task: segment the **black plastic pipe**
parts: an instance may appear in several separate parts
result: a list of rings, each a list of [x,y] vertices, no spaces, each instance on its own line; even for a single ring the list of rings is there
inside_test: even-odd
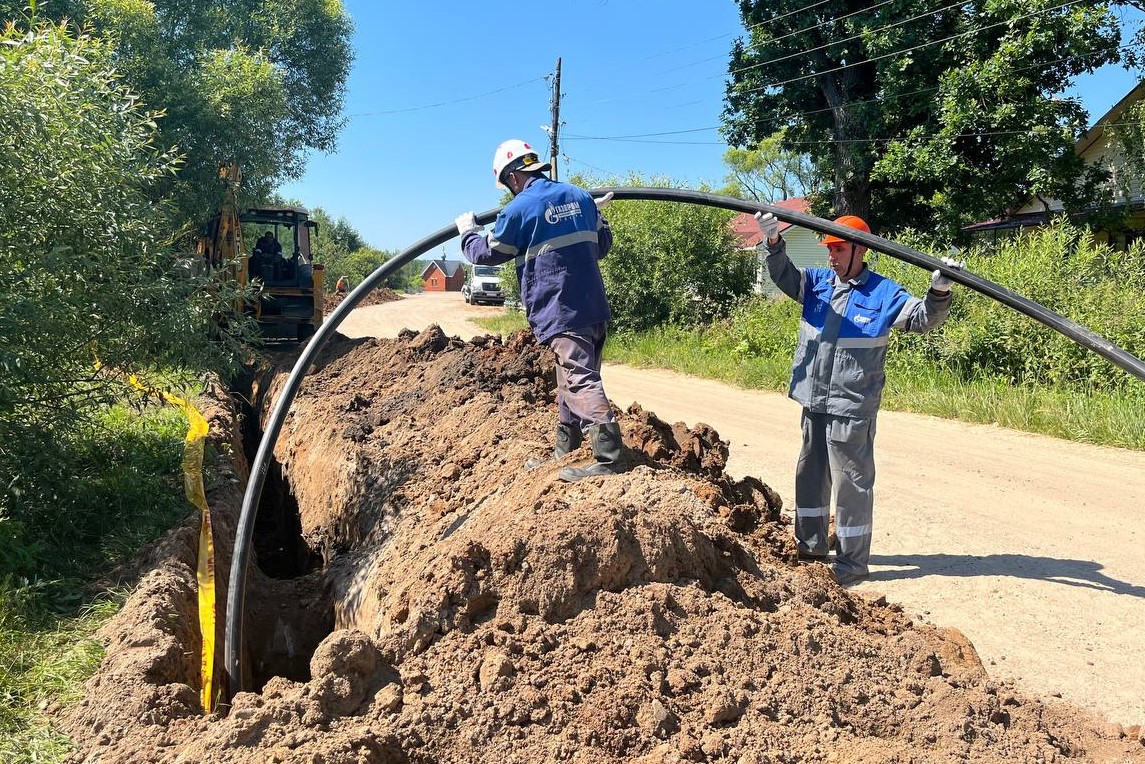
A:
[[[458,235],[455,226],[451,225],[421,240],[383,264],[352,291],[320,326],[296,361],[268,419],[253,462],[237,525],[228,588],[224,646],[224,660],[228,697],[233,698],[241,689],[240,649],[242,637],[246,579],[255,519],[274,447],[291,404],[312,361],[343,320],[365,296],[390,275],[420,255],[437,247]],[[835,235],[931,271],[939,270],[954,281],[971,288],[1047,325],[1145,381],[1145,363],[1102,337],[1054,312],[1001,286],[960,269],[951,269],[938,259],[891,241],[819,218],[768,204],[752,202],[715,194],[680,189],[632,187],[595,189],[590,192],[596,198],[612,192],[615,200],[639,200],[668,201],[716,207],[746,213],[769,212],[779,219],[822,233]],[[494,221],[499,208],[476,215],[476,223],[483,225]]]
[[[758,211],[769,212],[781,220],[826,234],[832,234],[928,270],[939,270],[954,281],[990,297],[1054,329],[1080,345],[1089,349],[1140,379],[1145,380],[1145,362],[1101,336],[1047,308],[986,279],[960,269],[951,269],[939,259],[886,239],[837,224],[820,218],[767,204],[746,201],[715,194],[679,189],[639,188],[604,188],[591,191],[595,197],[612,192],[615,200],[642,200],[673,201],[715,207],[753,214]]]

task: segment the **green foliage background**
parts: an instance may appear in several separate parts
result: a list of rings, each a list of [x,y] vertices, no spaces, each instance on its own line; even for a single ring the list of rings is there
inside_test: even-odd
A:
[[[932,368],[966,381],[994,379],[1007,385],[1048,386],[1088,393],[1137,387],[1140,381],[1057,332],[975,291],[957,286],[950,318],[942,328],[924,335],[892,332],[888,361],[888,378]],[[990,248],[976,248],[962,254],[970,271],[1040,303],[1142,358],[1145,352],[1145,245],[1139,244],[1124,253],[1098,243],[1088,231],[1062,221]],[[793,353],[801,307],[790,299],[752,298],[741,303],[727,320],[712,325],[703,336],[708,346],[744,357],[788,357]],[[929,285],[929,272],[882,255],[874,268],[920,296]],[[939,256],[947,253],[909,231],[895,240]]]
[[[858,6],[839,0],[809,5],[801,0],[745,0],[738,4],[748,35],[733,45],[723,129],[732,147],[760,147],[783,128],[782,148],[812,156],[824,186],[815,208],[824,213],[860,215],[892,229],[912,225],[956,236],[961,225],[990,218],[1033,194],[1064,201],[1070,210],[1080,210],[1105,196],[1103,168],[1086,166],[1073,149],[1090,122],[1079,102],[1062,96],[1078,75],[1132,55],[1120,47],[1121,23],[1112,3],[1045,0],[978,0],[939,9],[924,0]]]
[[[38,455],[52,453],[61,433],[80,426],[86,418],[122,392],[125,372],[162,365],[220,369],[231,356],[226,342],[211,340],[215,317],[234,297],[228,287],[183,268],[170,252],[170,220],[165,206],[154,203],[154,190],[173,173],[173,156],[157,147],[154,118],[120,82],[111,64],[115,51],[103,42],[48,25],[33,33],[10,28],[0,34],[0,142],[8,149],[0,152],[0,382],[0,483],[7,489],[0,499],[0,520],[13,514],[10,497],[52,476],[38,473]]]
[[[640,202],[613,202],[602,210],[611,227],[614,242],[611,251],[599,262],[613,316],[611,326],[614,331],[637,331],[661,324],[695,326],[726,315],[741,297],[750,293],[754,282],[755,256],[737,253],[727,224],[733,213],[704,206],[644,201]],[[631,176],[623,181],[574,174],[570,182],[588,189],[616,185],[670,187],[670,181]],[[511,262],[502,270],[502,281],[511,296],[519,299],[519,285]]]

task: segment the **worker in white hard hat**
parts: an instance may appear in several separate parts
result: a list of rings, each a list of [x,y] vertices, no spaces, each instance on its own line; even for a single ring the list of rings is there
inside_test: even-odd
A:
[[[568,482],[621,471],[621,434],[603,387],[600,371],[607,326],[611,316],[598,261],[608,253],[612,243],[611,231],[600,211],[611,199],[611,194],[595,201],[583,188],[552,180],[543,173],[552,169],[527,142],[513,138],[498,145],[493,158],[493,171],[498,187],[509,189],[514,198],[501,210],[489,235],[476,224],[474,212],[466,212],[455,219],[465,256],[471,263],[495,265],[514,259],[526,316],[538,341],[554,351],[557,367],[558,422],[553,460],[578,448],[586,434],[592,445],[595,463],[585,468],[564,467],[558,476]],[[533,459],[526,466],[534,467],[551,460]]]

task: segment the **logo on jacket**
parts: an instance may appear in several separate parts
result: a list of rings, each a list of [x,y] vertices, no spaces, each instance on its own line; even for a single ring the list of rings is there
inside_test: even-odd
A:
[[[574,217],[581,214],[581,209],[579,203],[575,202],[559,205],[548,204],[544,216],[546,221],[550,224],[555,224],[564,219]]]
[[[868,316],[863,315],[855,315],[852,320],[855,324],[863,325],[871,323],[874,319]]]

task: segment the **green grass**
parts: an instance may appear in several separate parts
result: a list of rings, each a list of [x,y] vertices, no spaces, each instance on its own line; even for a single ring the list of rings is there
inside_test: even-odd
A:
[[[888,364],[888,381],[882,409],[913,412],[969,422],[990,424],[1085,443],[1145,450],[1145,386],[1133,382],[1123,389],[1090,391],[1046,386],[1016,385],[1002,379],[982,377],[969,381],[903,351],[898,358],[892,348]],[[605,351],[605,360],[630,366],[667,369],[690,375],[723,381],[740,387],[786,393],[795,334],[782,341],[763,341],[763,349],[742,353],[742,339],[753,327],[727,325],[704,330],[663,327],[643,333],[610,335]],[[478,320],[484,326],[499,333],[526,327],[519,313],[502,317]],[[760,332],[785,331],[788,325],[779,316]]]
[[[93,637],[96,630],[118,610],[121,598],[96,600],[85,604],[77,616],[65,616],[53,611],[53,606],[74,607],[59,599],[59,586],[15,585],[9,580],[0,582],[0,761],[12,764],[39,764],[62,761],[71,749],[67,738],[53,729],[44,717],[44,711],[51,705],[73,703],[79,699],[83,682],[95,672],[103,655],[103,649]]]
[[[61,762],[68,753],[68,740],[51,729],[44,712],[50,704],[74,702],[103,655],[92,634],[118,610],[125,596],[92,584],[193,511],[183,493],[180,465],[187,422],[178,410],[166,405],[137,408],[121,404],[107,410],[85,426],[54,435],[44,453],[21,464],[17,479],[0,499],[0,761],[13,764]]]
[[[504,314],[483,318],[472,319],[474,323],[486,329],[491,333],[506,336],[516,331],[529,328],[523,312],[507,310]]]
[[[1017,386],[1000,379],[976,379],[968,383],[949,373],[933,369],[923,369],[905,373],[891,369],[888,373],[888,385],[883,408],[913,412],[978,423],[984,423],[1081,442],[1141,450],[1145,450],[1145,392],[1135,387],[1125,390],[1087,392],[1049,387]]]

